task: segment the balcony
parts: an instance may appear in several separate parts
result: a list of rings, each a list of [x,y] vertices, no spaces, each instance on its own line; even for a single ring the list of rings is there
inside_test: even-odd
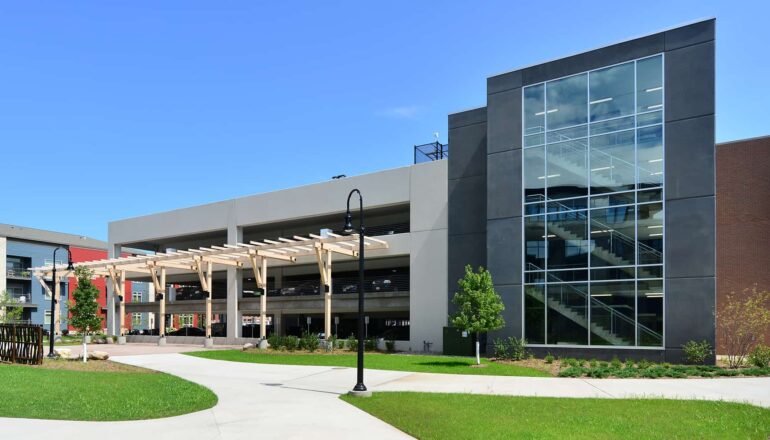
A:
[[[31,279],[31,271],[22,268],[12,267],[14,268],[9,267],[6,271],[7,278],[19,279],[23,279],[27,280]]]

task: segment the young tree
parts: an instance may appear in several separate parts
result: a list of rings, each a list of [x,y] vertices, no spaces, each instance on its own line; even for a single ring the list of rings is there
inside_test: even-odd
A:
[[[501,313],[504,309],[504,305],[499,295],[494,289],[490,272],[482,267],[479,267],[478,271],[474,272],[470,265],[466,265],[464,277],[458,281],[459,291],[455,293],[452,301],[457,307],[457,312],[450,316],[450,322],[455,326],[466,332],[474,334],[476,338],[476,362],[480,365],[480,351],[479,342],[480,334],[499,329],[503,327],[504,323]]]
[[[83,337],[83,357],[85,362],[87,357],[86,350],[86,335],[90,332],[101,328],[102,324],[102,319],[98,314],[98,305],[97,300],[100,292],[92,282],[93,271],[83,266],[78,266],[75,270],[75,274],[77,278],[77,288],[73,291],[69,309],[71,317],[70,324],[78,330]]]
[[[22,318],[23,309],[18,304],[6,291],[0,291],[0,324],[12,323]]]
[[[728,367],[735,368],[741,366],[748,354],[755,345],[763,341],[766,330],[770,325],[770,291],[759,290],[755,284],[752,289],[746,288],[741,296],[732,291],[726,298],[726,303],[722,309],[717,315],[718,323],[718,328],[722,333],[727,351]]]

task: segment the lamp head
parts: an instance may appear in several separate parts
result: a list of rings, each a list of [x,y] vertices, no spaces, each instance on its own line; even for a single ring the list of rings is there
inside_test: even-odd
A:
[[[353,233],[354,229],[352,223],[352,216],[349,210],[348,210],[345,217],[345,223],[343,228],[343,232],[347,234]]]
[[[67,270],[71,271],[75,269],[73,265],[73,263],[71,259],[69,259],[68,262]]]

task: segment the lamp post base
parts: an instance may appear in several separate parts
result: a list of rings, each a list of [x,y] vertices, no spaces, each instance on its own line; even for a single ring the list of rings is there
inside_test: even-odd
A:
[[[373,393],[369,390],[358,391],[356,390],[352,390],[348,392],[348,395],[355,397],[371,397]]]

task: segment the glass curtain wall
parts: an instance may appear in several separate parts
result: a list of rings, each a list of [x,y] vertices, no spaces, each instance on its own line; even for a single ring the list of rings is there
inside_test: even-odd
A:
[[[663,58],[661,54],[525,87],[523,91],[523,148],[522,152],[524,268],[524,334],[530,344],[663,347],[663,238],[664,234],[663,179]]]

